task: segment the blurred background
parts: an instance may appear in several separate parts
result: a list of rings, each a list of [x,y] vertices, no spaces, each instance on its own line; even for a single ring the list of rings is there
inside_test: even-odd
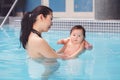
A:
[[[24,12],[26,12],[30,11],[34,8],[39,5],[44,5],[48,6],[53,9],[54,13],[54,16],[57,17],[73,17],[88,18],[93,18],[94,16],[94,0],[17,0],[17,3],[16,3],[14,8],[11,13],[10,16],[22,16]],[[5,16],[15,1],[16,0],[0,0],[0,16]]]
[[[6,23],[10,23],[15,22],[15,19],[17,24],[17,21],[21,20],[21,19],[24,14],[24,13],[32,11],[36,6],[41,5],[45,5],[49,7],[53,10],[53,14],[54,18],[60,18],[75,19],[92,20],[119,20],[120,18],[120,7],[119,3],[120,5],[120,0],[0,0],[0,24],[6,16],[5,24]],[[8,16],[9,11],[10,13]]]
[[[54,13],[55,18],[56,17],[60,17],[79,18],[85,19],[84,18],[90,19],[88,18],[93,19],[119,19],[120,17],[120,7],[119,3],[120,5],[120,0],[17,0],[17,2],[10,15],[11,16],[22,16],[24,12],[26,12],[30,11],[34,8],[39,5],[44,5],[48,6],[53,9]],[[7,13],[15,1],[16,0],[0,0],[0,16],[6,16]]]

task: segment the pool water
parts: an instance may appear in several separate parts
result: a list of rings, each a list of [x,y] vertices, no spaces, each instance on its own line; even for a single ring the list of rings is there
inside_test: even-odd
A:
[[[89,51],[86,51],[82,54],[77,59],[69,60],[63,61],[65,60],[58,60],[60,63],[61,64],[59,69],[57,71],[49,80],[120,80],[120,57],[120,47],[119,49],[120,43],[120,33],[110,33],[92,32],[87,32],[86,35],[86,40],[93,45],[93,49]],[[29,77],[28,72],[28,67],[26,61],[26,53],[24,49],[21,47],[20,49],[19,34],[20,28],[18,27],[6,27],[6,26],[2,29],[4,30],[0,30],[0,80],[33,80]],[[43,33],[43,37],[47,40],[51,47],[57,50],[61,47],[63,46],[61,45],[57,45],[56,43],[58,39],[64,38],[69,36],[69,31],[51,30],[47,33]]]

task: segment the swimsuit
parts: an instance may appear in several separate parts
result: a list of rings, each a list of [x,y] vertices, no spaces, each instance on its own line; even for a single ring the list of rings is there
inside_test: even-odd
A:
[[[31,31],[36,34],[40,37],[41,37],[41,35],[37,30],[33,29]]]

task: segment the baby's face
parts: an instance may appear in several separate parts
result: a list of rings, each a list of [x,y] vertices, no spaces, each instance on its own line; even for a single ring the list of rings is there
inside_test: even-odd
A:
[[[70,37],[72,42],[75,43],[81,43],[83,40],[84,39],[83,32],[81,29],[74,29],[71,34]]]

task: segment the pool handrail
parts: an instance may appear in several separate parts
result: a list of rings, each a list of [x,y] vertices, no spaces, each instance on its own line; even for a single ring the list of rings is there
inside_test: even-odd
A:
[[[18,0],[15,0],[13,4],[9,10],[7,14],[3,20],[0,26],[0,29],[2,29],[2,27],[8,17],[15,6]]]

